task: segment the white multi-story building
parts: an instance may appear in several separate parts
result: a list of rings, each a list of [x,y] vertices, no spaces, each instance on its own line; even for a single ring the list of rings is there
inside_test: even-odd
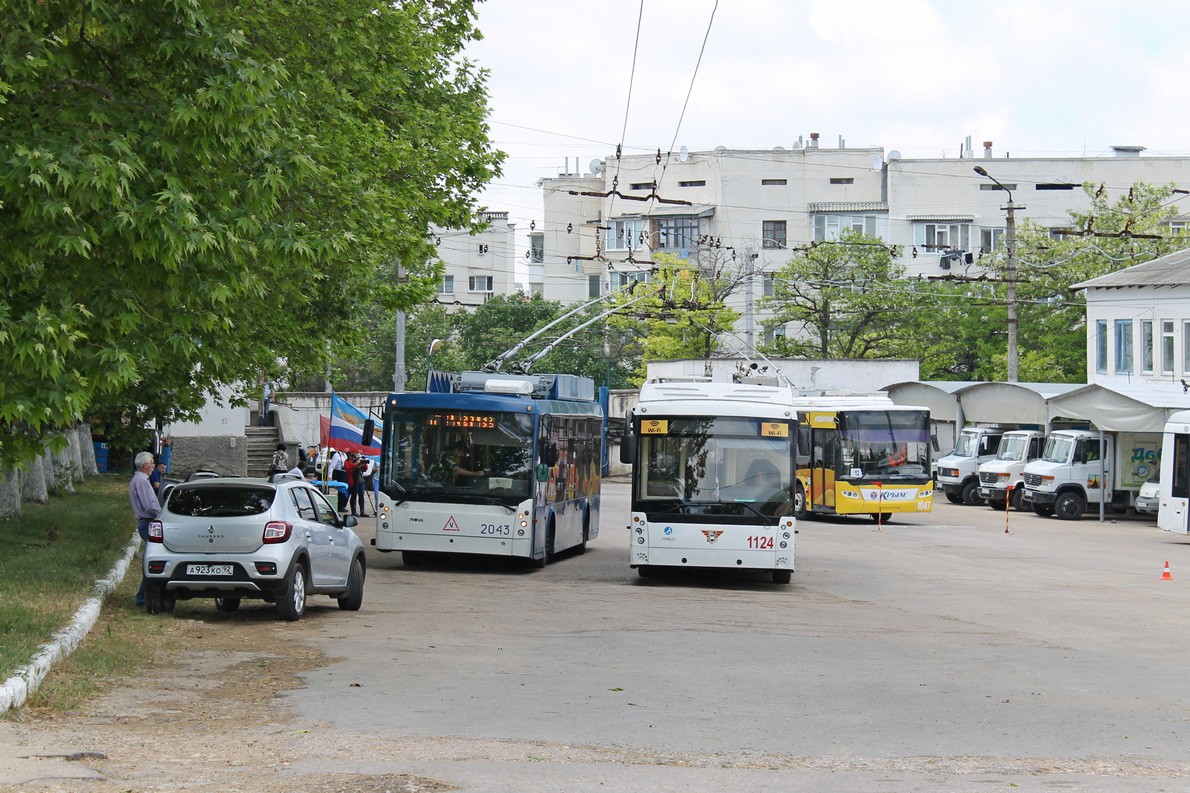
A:
[[[1088,383],[1109,386],[1152,383],[1190,384],[1190,250],[1181,250],[1154,260],[1077,284],[1073,288],[1086,290]]]
[[[814,134],[808,144],[770,150],[727,150],[627,156],[593,161],[588,174],[568,174],[544,180],[544,227],[533,232],[529,288],[552,300],[574,303],[612,291],[630,279],[646,279],[656,252],[747,263],[748,284],[734,294],[728,304],[742,314],[741,327],[752,328],[757,299],[769,293],[772,282],[765,276],[789,261],[791,248],[836,239],[843,230],[858,229],[898,247],[907,277],[981,274],[980,256],[1003,245],[1009,189],[1018,227],[1027,218],[1048,228],[1068,228],[1070,211],[1090,209],[1083,182],[1102,184],[1113,201],[1139,181],[1190,187],[1190,157],[1141,156],[1142,146],[1116,146],[1110,156],[1051,158],[996,156],[990,142],[976,153],[968,142],[961,157],[908,159],[878,147],[822,147]]]
[[[516,259],[515,224],[509,222],[507,211],[488,211],[480,216],[490,224],[485,231],[475,234],[465,231],[434,229],[437,253],[446,266],[439,284],[437,301],[453,308],[473,309],[495,295],[503,295],[525,290],[525,286],[517,282],[515,263]]]

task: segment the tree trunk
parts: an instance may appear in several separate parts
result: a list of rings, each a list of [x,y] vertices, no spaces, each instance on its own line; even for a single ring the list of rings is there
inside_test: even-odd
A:
[[[52,453],[54,476],[60,493],[76,493],[73,483],[74,477],[73,465],[69,454],[69,445],[60,451]]]
[[[28,462],[20,477],[20,494],[22,501],[46,505],[49,501],[45,473],[44,458],[38,455]]]
[[[89,423],[84,421],[79,423],[77,428],[82,466],[82,475],[95,477],[99,475],[93,440]]]
[[[61,495],[62,492],[58,476],[55,470],[54,460],[54,456],[47,448],[42,456],[43,470],[47,491],[49,495],[54,496]]]
[[[77,424],[66,431],[66,436],[69,444],[66,450],[67,459],[70,461],[71,466],[72,482],[80,482],[84,480],[85,476],[83,468],[78,430]]]
[[[0,518],[19,518],[22,514],[20,499],[20,478],[16,469],[8,469],[0,473],[1,478],[0,483]]]

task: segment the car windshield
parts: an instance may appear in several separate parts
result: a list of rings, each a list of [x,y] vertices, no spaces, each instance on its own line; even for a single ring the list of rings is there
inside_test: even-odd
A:
[[[531,496],[531,459],[533,444],[533,418],[526,413],[457,411],[434,409],[407,409],[389,416],[386,426],[385,448],[388,456],[381,488],[394,497],[427,500],[492,502],[513,505]]]
[[[1076,441],[1072,438],[1053,435],[1048,438],[1045,447],[1042,457],[1045,462],[1061,463],[1065,463],[1069,462]]]
[[[230,517],[256,515],[269,511],[277,491],[273,488],[263,486],[222,484],[217,486],[195,486],[179,485],[174,487],[167,501],[167,510],[176,515],[199,517]]]
[[[960,435],[959,441],[953,453],[956,457],[972,457],[976,456],[978,447],[979,433],[972,431],[963,430]]]
[[[1023,460],[1029,444],[1029,439],[1025,436],[1006,435],[1002,437],[996,457],[997,460],[1016,461]]]

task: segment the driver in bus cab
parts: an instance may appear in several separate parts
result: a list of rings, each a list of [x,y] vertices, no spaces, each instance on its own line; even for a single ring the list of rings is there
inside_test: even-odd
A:
[[[472,478],[484,476],[487,472],[483,469],[475,470],[470,470],[466,463],[467,447],[463,442],[457,442],[453,447],[446,463],[447,471],[447,486],[460,486],[470,483]]]

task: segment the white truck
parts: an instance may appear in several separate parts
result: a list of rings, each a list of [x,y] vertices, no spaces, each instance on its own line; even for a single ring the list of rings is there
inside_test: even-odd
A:
[[[978,468],[980,485],[979,494],[994,510],[1004,510],[1008,501],[1015,510],[1026,510],[1030,508],[1023,501],[1024,470],[1027,463],[1041,457],[1044,447],[1045,436],[1041,430],[1022,429],[1005,432],[1001,438],[997,452],[993,459],[981,464]]]
[[[980,426],[969,426],[961,430],[955,449],[949,454],[939,459],[936,467],[938,485],[950,502],[977,505],[984,503],[980,493],[978,469],[981,464],[994,458],[1003,433],[1002,429]]]
[[[1161,435],[1156,433],[1111,433],[1082,429],[1055,430],[1048,436],[1042,457],[1027,464],[1024,470],[1025,500],[1038,515],[1053,515],[1067,521],[1081,518],[1088,506],[1101,504],[1117,509],[1132,507],[1141,486],[1160,466]]]

